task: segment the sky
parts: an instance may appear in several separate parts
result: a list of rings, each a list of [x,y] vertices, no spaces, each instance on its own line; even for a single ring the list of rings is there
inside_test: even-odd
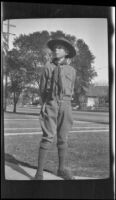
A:
[[[10,34],[9,41],[9,48],[12,49],[13,47],[13,42],[14,38],[19,36],[20,34],[24,34],[28,35],[30,33],[34,33],[32,32],[47,30],[48,32],[60,30],[67,34],[75,35],[77,39],[83,39],[88,46],[95,57],[94,66],[95,70],[97,73],[97,77],[93,78],[93,82],[101,83],[105,83],[108,84],[108,40],[107,23],[107,19],[103,18],[53,18],[45,19],[40,18],[42,19],[16,19],[10,20],[10,24],[17,26],[15,27],[10,27],[10,33],[16,34],[15,36],[11,35]],[[7,26],[5,25],[4,24],[8,24],[6,20],[3,24],[3,25],[3,31],[6,32],[7,30]]]

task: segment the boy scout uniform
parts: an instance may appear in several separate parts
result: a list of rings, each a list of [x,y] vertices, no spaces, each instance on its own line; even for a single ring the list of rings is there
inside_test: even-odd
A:
[[[43,104],[42,107],[40,117],[41,126],[43,133],[42,139],[40,144],[38,162],[38,166],[36,174],[34,178],[34,180],[43,180],[43,171],[46,158],[48,150],[50,146],[53,141],[55,135],[57,134],[57,144],[58,150],[59,164],[57,172],[57,175],[61,177],[66,180],[70,180],[74,179],[73,174],[68,171],[65,168],[65,159],[67,150],[67,134],[70,129],[71,129],[73,121],[72,118],[71,101],[74,87],[75,77],[75,71],[67,62],[66,64],[67,59],[63,59],[62,63],[61,64],[61,59],[58,59],[57,56],[56,57],[51,63],[47,63],[45,67],[44,68],[41,78],[40,85],[40,91]],[[76,52],[73,46],[65,39],[60,38],[58,39],[50,40],[47,44],[49,48],[53,51],[54,51],[55,46],[62,45],[60,46],[67,50],[66,51],[68,57],[71,58],[75,56]]]
[[[43,136],[40,145],[41,148],[48,149],[50,145],[53,141],[55,135],[57,134],[57,147],[60,149],[66,148],[67,144],[67,134],[68,132],[71,128],[73,123],[72,114],[71,101],[74,87],[75,79],[75,71],[73,67],[65,63],[60,64],[61,76],[62,85],[63,91],[62,89],[62,94],[60,97],[52,98],[51,92],[50,89],[52,84],[52,79],[53,73],[55,69],[57,66],[53,62],[51,63],[47,63],[45,67],[44,68],[41,78],[40,87],[41,99],[42,97],[43,104],[40,116],[40,120],[41,126],[43,132]]]

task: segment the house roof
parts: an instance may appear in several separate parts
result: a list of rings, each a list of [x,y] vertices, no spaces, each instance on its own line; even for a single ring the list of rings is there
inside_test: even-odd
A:
[[[88,88],[86,94],[87,96],[92,97],[98,97],[107,96],[108,92],[108,86],[92,86]]]

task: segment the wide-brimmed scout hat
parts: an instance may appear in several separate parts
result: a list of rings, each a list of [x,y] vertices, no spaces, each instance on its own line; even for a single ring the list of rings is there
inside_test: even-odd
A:
[[[50,39],[47,44],[48,47],[53,51],[54,51],[54,48],[58,45],[64,46],[69,52],[68,57],[71,58],[75,56],[76,55],[76,51],[72,44],[66,39],[64,38],[59,38],[55,39]]]

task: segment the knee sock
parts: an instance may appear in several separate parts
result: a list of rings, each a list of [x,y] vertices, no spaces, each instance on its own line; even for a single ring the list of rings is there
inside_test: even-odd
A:
[[[44,149],[40,147],[39,152],[38,162],[38,166],[36,174],[38,175],[42,175],[43,174],[44,164],[47,156],[48,150],[46,149]]]
[[[59,149],[58,147],[58,153],[59,161],[59,165],[58,170],[63,170],[65,166],[66,150],[65,148],[63,149]]]

